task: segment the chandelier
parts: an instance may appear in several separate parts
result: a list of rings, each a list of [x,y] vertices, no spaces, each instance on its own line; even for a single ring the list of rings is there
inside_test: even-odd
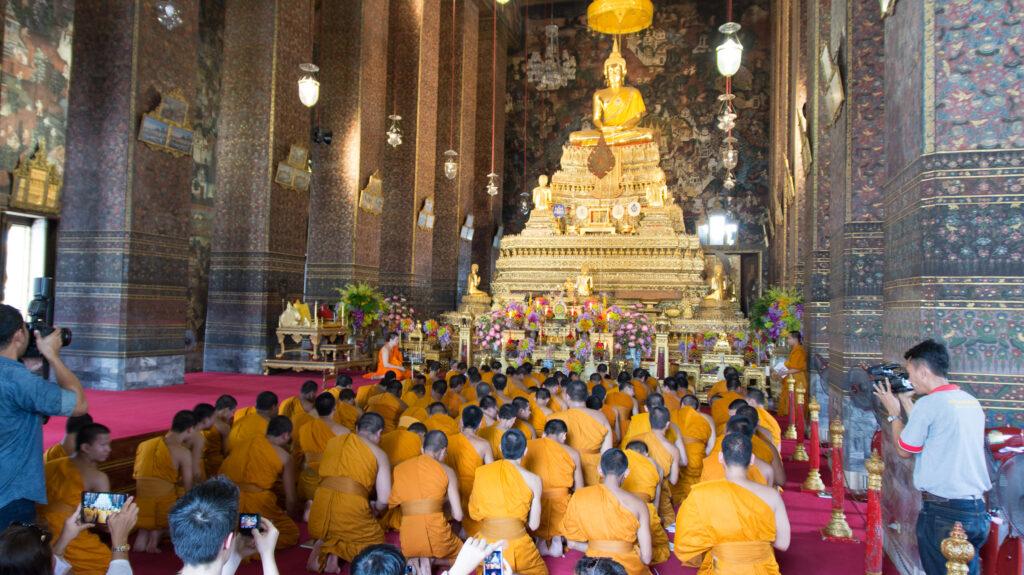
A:
[[[537,90],[542,91],[556,90],[566,86],[569,81],[575,80],[577,65],[575,58],[569,55],[567,51],[560,50],[558,38],[559,29],[557,25],[549,24],[544,28],[547,41],[543,57],[537,52],[533,52],[530,56],[527,63],[527,80],[531,83],[536,84]]]
[[[743,48],[736,35],[740,29],[740,25],[732,21],[732,0],[726,0],[726,15],[727,22],[719,27],[719,31],[725,36],[725,40],[716,48],[716,64],[721,75],[725,77],[725,93],[720,95],[718,99],[721,103],[721,110],[717,119],[717,128],[725,133],[721,155],[721,165],[727,170],[722,182],[724,190],[731,191],[736,185],[734,171],[738,163],[738,153],[736,147],[737,139],[731,135],[736,126],[737,115],[734,105],[735,96],[732,92],[731,77],[737,73],[740,68]]]
[[[392,123],[386,133],[387,143],[394,148],[402,144],[402,132],[399,123],[401,116],[394,114],[388,116]]]
[[[182,24],[181,9],[176,5],[174,0],[162,0],[156,3],[157,18],[158,22],[168,30],[172,30]]]

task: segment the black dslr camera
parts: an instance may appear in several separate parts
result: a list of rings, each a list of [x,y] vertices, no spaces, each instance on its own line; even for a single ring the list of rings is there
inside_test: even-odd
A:
[[[27,350],[24,357],[29,358],[36,358],[41,357],[37,345],[34,332],[38,331],[43,338],[54,332],[53,321],[54,310],[53,289],[53,279],[48,277],[40,277],[33,280],[33,298],[29,304],[28,312],[29,318],[27,327],[29,334],[29,341]],[[61,339],[63,348],[69,346],[72,340],[72,331],[64,327],[61,331]]]
[[[888,379],[893,393],[898,394],[915,391],[909,379],[909,374],[902,365],[894,363],[887,363],[868,366],[866,370],[873,381],[880,381],[884,379]]]

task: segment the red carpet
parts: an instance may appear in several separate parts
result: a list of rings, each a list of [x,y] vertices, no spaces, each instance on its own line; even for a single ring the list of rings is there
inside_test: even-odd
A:
[[[218,396],[225,393],[233,394],[242,406],[252,405],[258,393],[265,390],[275,391],[281,400],[296,393],[303,380],[320,378],[303,375],[258,376],[214,373],[187,374],[185,385],[157,389],[121,392],[87,391],[91,412],[96,421],[110,426],[115,439],[167,429],[175,411],[192,408],[199,402],[213,403]],[[818,530],[829,520],[831,500],[800,492],[799,486],[806,476],[807,464],[786,461],[788,481],[784,495],[793,533],[790,549],[777,555],[782,572],[788,575],[808,575],[812,574],[851,575],[864,573],[864,544],[836,544],[822,541]],[[136,575],[162,575],[178,572],[180,564],[165,541],[163,554],[155,555],[133,553],[131,559]],[[277,553],[281,573],[302,573],[308,553],[305,549],[294,548]],[[866,515],[865,505],[847,501],[846,517],[857,538],[863,538]],[[579,554],[571,553],[566,558],[547,561],[552,575],[570,575]],[[55,418],[45,426],[45,446],[59,441],[63,433],[64,418]],[[695,569],[684,568],[673,558],[656,568],[661,575],[695,574]],[[262,571],[256,563],[242,568],[239,573],[256,574]],[[782,448],[786,458],[792,451],[794,442],[786,441]],[[898,572],[887,562],[883,573],[894,574]],[[357,386],[368,382],[355,376]]]

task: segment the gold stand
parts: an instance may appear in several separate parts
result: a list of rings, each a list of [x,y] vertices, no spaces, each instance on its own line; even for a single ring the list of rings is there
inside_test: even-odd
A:
[[[943,540],[940,547],[942,554],[947,561],[946,566],[948,575],[966,575],[970,572],[968,565],[975,555],[975,550],[973,546],[967,538],[966,534],[961,522],[956,522],[950,533],[949,537]]]
[[[852,539],[853,535],[852,530],[849,526],[845,517],[845,513],[840,509],[834,507],[830,521],[823,530],[825,535],[832,538],[841,539]]]
[[[842,504],[846,497],[842,493],[836,495],[837,491],[844,490],[845,486],[841,484],[837,485],[833,482],[833,500],[834,504],[830,521],[823,530],[825,537],[848,541],[853,539],[853,533],[846,519]],[[833,461],[833,465],[842,465],[841,457],[841,451],[843,440],[844,428],[840,419],[833,419],[830,424],[830,438],[833,449],[833,458],[840,457],[839,461]],[[842,500],[837,503],[836,499]]]
[[[812,452],[818,454],[815,459],[802,486],[802,490],[809,491],[820,492],[826,490],[820,475],[820,433],[818,429],[820,406],[815,398],[811,398],[808,408],[810,412],[811,426],[811,435],[810,440]]]
[[[791,422],[785,431],[782,438],[793,440],[796,440],[796,430],[795,423],[792,422],[794,418],[793,414],[795,409],[795,405],[789,405],[789,415]],[[792,375],[788,375],[785,379],[783,387],[783,391],[789,398],[789,394],[795,389],[795,379]],[[791,404],[796,402],[795,401],[790,401]]]
[[[797,436],[797,441],[793,455],[793,461],[804,462],[809,460],[804,441],[799,440],[802,433],[797,434],[795,428],[794,432]],[[793,411],[794,416],[793,419],[802,423],[802,413],[805,395],[804,390],[796,390],[796,402],[793,407],[795,411]],[[800,430],[804,433],[805,430]]]

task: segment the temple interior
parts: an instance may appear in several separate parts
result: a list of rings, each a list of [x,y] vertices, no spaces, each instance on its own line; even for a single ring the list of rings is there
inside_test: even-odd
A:
[[[99,405],[153,406],[167,392],[230,376],[246,392],[310,378],[326,388],[339,375],[385,374],[396,356],[401,370],[424,371],[430,364],[544,368],[588,377],[602,364],[612,375],[644,368],[656,382],[684,373],[691,392],[706,404],[727,366],[763,393],[782,425],[801,428],[780,451],[799,462],[806,441],[830,479],[838,456],[848,498],[869,502],[879,462],[881,523],[860,533],[854,563],[832,570],[784,569],[790,573],[863,573],[863,545],[885,547],[884,573],[923,574],[914,527],[922,498],[861,367],[904,361],[904,351],[931,337],[949,349],[949,381],[979,400],[992,449],[1024,428],[1024,3],[1006,0],[0,0],[5,15],[0,92],[0,298],[34,325],[57,325],[72,335],[60,356]],[[131,461],[140,438],[166,428],[167,421],[114,434],[116,463],[108,466],[115,491],[132,490]],[[804,360],[799,392],[784,371],[795,331]],[[992,537],[1020,545],[1024,507],[1004,501],[1018,515]],[[883,572],[869,551],[866,572]]]

